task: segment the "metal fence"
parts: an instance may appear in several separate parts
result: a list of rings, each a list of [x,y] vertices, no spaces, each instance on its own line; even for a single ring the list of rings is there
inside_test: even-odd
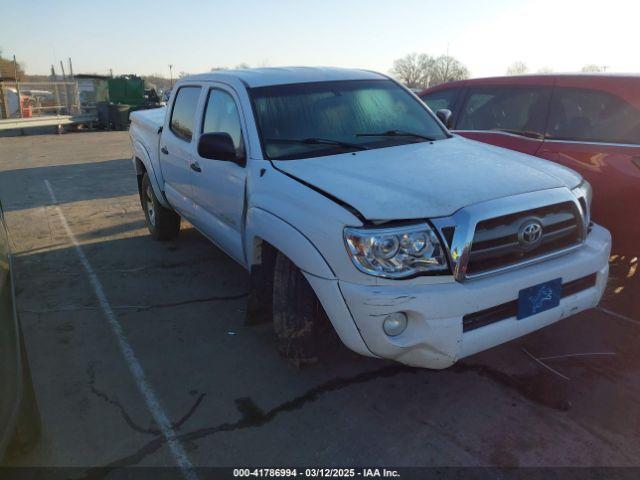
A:
[[[77,82],[9,82],[0,82],[0,119],[25,119],[37,117],[68,115],[78,115],[84,112],[81,104],[78,86]]]

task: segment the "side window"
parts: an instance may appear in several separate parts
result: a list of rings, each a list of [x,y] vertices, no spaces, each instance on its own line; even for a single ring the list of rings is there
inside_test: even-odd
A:
[[[170,123],[170,128],[173,133],[184,140],[190,142],[192,138],[195,122],[195,114],[200,93],[201,87],[183,87],[178,90],[173,107]]]
[[[202,133],[211,133],[215,132],[220,133],[227,133],[231,136],[239,158],[244,157],[244,146],[240,118],[236,104],[232,96],[223,90],[215,89],[211,89],[208,98],[205,110]]]
[[[562,139],[566,140],[617,143],[640,144],[640,111],[617,96],[601,91],[583,89],[557,88],[553,97],[547,134],[550,139]]]
[[[481,87],[471,89],[461,110],[459,120],[455,128],[462,130],[500,130],[537,138],[543,138],[550,96],[550,89],[545,87]]]
[[[434,113],[438,110],[443,109],[447,109],[453,111],[461,89],[457,88],[451,88],[453,89],[442,90],[427,94],[421,97],[421,98],[429,107]]]

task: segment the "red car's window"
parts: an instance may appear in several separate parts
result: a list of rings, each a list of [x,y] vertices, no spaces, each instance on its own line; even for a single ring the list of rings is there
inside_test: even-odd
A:
[[[453,111],[460,89],[456,88],[454,89],[441,90],[421,96],[422,100],[428,105],[433,112],[435,112],[441,109],[447,109]]]
[[[552,139],[632,144],[640,144],[640,111],[620,98],[605,92],[593,90],[566,88],[559,88],[555,91],[551,108],[547,136]]]
[[[513,133],[519,133],[529,136],[537,136],[542,137],[544,133],[549,101],[550,89],[543,87],[480,87],[471,89],[461,110],[460,117],[455,129],[464,130],[504,130]]]

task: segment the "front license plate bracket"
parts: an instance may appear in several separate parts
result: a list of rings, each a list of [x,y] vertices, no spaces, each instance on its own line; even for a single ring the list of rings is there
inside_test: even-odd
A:
[[[562,278],[558,278],[520,290],[519,294],[517,319],[520,320],[556,307],[559,305],[562,293]]]

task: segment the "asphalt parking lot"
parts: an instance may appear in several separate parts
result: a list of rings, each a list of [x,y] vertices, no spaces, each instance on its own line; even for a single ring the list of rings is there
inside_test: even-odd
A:
[[[43,439],[32,453],[9,460],[14,465],[98,467],[132,465],[176,465],[176,451],[167,442],[131,367],[131,358],[123,354],[121,340],[126,342],[176,436],[175,442],[193,466],[327,465],[450,466],[640,466],[640,284],[636,258],[612,256],[612,279],[602,308],[585,312],[536,333],[465,360],[445,371],[420,370],[342,352],[332,361],[297,370],[278,355],[270,325],[244,326],[248,274],[186,223],[177,241],[157,243],[148,236],[137,194],[126,131],[0,138],[0,197],[4,206],[15,258],[18,308],[23,324],[43,420]],[[102,302],[106,299],[123,336],[118,337],[104,313]],[[96,297],[95,284],[88,275],[83,255],[98,281],[105,298]]]

